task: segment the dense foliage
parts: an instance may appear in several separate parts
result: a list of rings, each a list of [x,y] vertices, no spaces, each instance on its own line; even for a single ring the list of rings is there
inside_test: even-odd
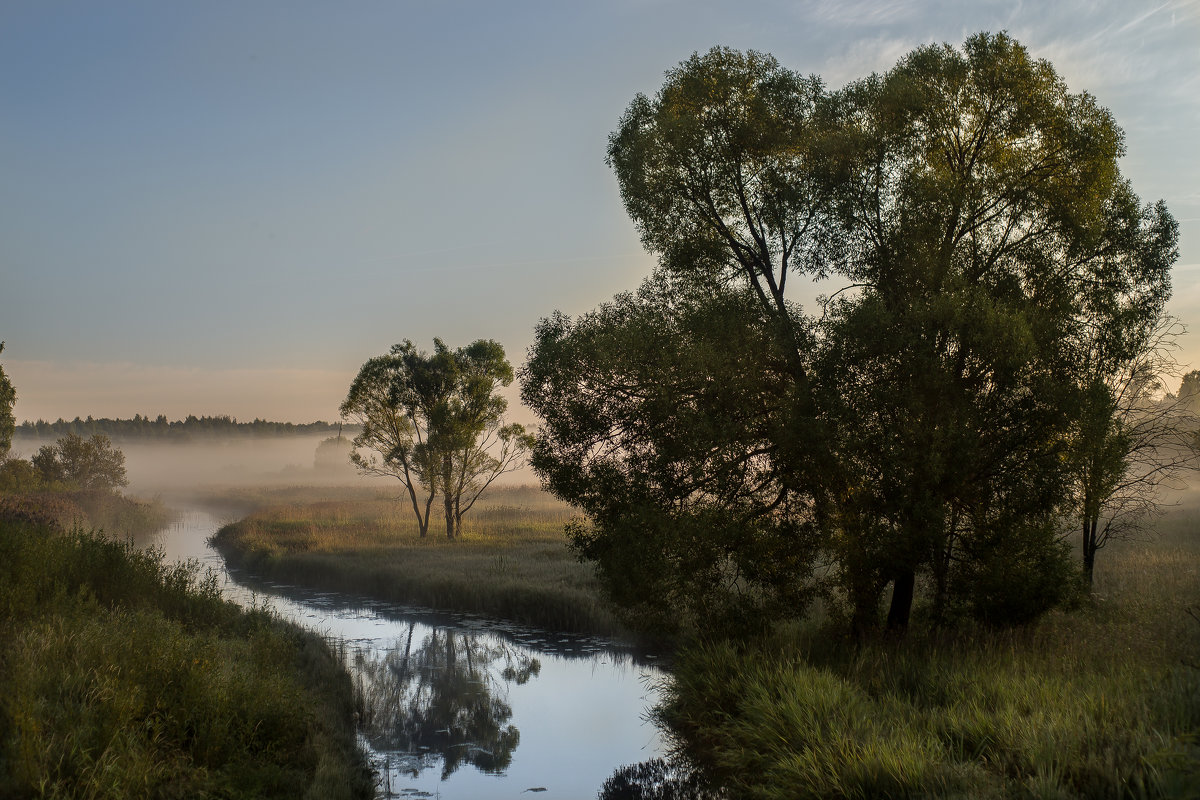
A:
[[[811,624],[790,624],[766,639],[749,643],[711,642],[680,653],[657,716],[671,727],[676,745],[734,798],[922,797],[927,798],[1196,798],[1200,793],[1200,620],[1183,612],[1183,599],[1198,597],[1200,544],[1195,534],[1200,515],[1193,499],[1159,519],[1154,542],[1117,542],[1096,571],[1101,597],[1086,613],[1053,613],[1022,629],[962,628],[955,631],[871,641],[840,639]]]
[[[86,440],[76,434],[67,434],[52,445],[45,445],[32,457],[31,463],[46,485],[64,485],[71,488],[92,490],[105,489],[111,490],[128,485],[125,467],[125,455],[104,435],[94,435]]]
[[[642,623],[744,629],[781,613],[798,614],[821,592],[861,631],[875,625],[889,586],[888,627],[904,629],[919,597],[937,621],[959,613],[996,623],[1028,621],[1071,594],[1074,580],[1059,528],[1074,499],[1073,454],[1086,445],[1088,399],[1146,351],[1168,296],[1178,228],[1163,204],[1142,205],[1119,172],[1122,132],[1090,95],[1070,93],[1055,71],[1006,35],[979,34],[962,47],[920,47],[891,70],[831,92],[762,55],[717,48],[672,70],[656,98],[636,97],[610,139],[609,155],[628,211],[659,267],[643,287],[573,321],[559,313],[540,323],[523,377],[523,399],[546,420],[531,461],[551,491],[585,511],[586,519],[572,530],[576,549],[596,562],[611,593]],[[834,279],[842,288],[809,313],[800,306],[793,287],[805,280]]]

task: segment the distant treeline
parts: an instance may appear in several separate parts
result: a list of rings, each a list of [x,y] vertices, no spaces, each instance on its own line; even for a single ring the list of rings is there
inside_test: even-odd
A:
[[[250,422],[240,422],[228,415],[199,417],[191,415],[182,420],[168,421],[165,414],[152,418],[138,414],[131,419],[94,418],[89,415],[85,420],[78,417],[70,421],[59,419],[54,422],[39,420],[35,422],[26,421],[17,426],[16,436],[55,438],[71,433],[83,436],[102,434],[114,440],[143,439],[182,439],[217,436],[281,436],[326,433],[337,433],[341,428],[340,424],[321,421],[300,424],[256,419]]]

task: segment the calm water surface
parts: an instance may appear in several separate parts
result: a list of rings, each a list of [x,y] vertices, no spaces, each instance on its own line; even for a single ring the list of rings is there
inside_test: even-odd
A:
[[[170,562],[194,559],[217,573],[226,596],[244,605],[268,603],[282,615],[342,644],[348,668],[367,704],[359,734],[378,773],[379,797],[592,799],[616,768],[660,756],[663,748],[656,728],[643,717],[654,700],[652,686],[663,676],[651,657],[599,638],[554,634],[468,615],[447,614],[263,582],[229,569],[206,541],[225,520],[203,510],[186,509],[177,522],[157,534],[150,543],[162,548]]]

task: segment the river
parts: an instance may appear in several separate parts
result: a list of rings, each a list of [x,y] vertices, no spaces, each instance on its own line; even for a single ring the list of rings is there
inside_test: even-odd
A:
[[[185,508],[176,522],[150,538],[170,562],[194,559],[216,572],[225,596],[245,606],[270,604],[279,614],[325,636],[341,654],[365,703],[358,734],[378,775],[377,796],[411,798],[511,798],[527,794],[547,800],[593,798],[617,768],[658,757],[664,748],[656,728],[644,718],[662,674],[653,657],[600,638],[555,634],[470,615],[442,613],[258,581],[228,568],[207,540],[225,520],[198,508]]]

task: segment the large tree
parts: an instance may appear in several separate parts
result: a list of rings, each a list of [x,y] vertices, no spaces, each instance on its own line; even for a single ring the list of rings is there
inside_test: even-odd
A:
[[[394,346],[388,354],[368,360],[361,368],[341,408],[342,416],[361,425],[361,433],[354,439],[351,460],[364,473],[394,476],[404,484],[422,536],[426,536],[434,499],[441,494],[447,537],[453,539],[461,532],[462,519],[490,484],[503,474],[520,468],[533,441],[521,425],[504,422],[507,401],[499,394],[499,387],[510,385],[514,374],[501,345],[491,340],[481,340],[453,351],[437,338],[433,354],[420,351],[408,340]]]
[[[660,267],[645,290],[575,321],[557,316],[540,325],[524,382],[524,397],[548,423],[532,459],[552,491],[583,508],[592,524],[576,527],[576,544],[613,584],[619,564],[644,551],[682,586],[700,565],[725,578],[680,594],[682,606],[702,613],[719,585],[727,602],[807,596],[809,570],[828,576],[860,626],[871,624],[886,586],[892,585],[889,626],[907,626],[919,574],[928,574],[935,614],[955,605],[992,620],[1027,618],[1061,596],[1064,554],[1055,537],[1055,519],[1069,499],[1068,445],[1081,405],[1082,350],[1096,330],[1135,353],[1140,339],[1128,332],[1152,323],[1170,291],[1166,271],[1174,257],[1174,224],[1163,206],[1142,207],[1116,169],[1123,138],[1109,115],[1086,94],[1070,94],[1047,62],[1034,60],[1009,36],[979,34],[957,48],[921,47],[892,70],[830,93],[759,54],[715,49],[672,70],[657,98],[636,97],[610,141],[609,154],[629,213]],[[805,313],[794,297],[796,282],[803,277],[839,279],[843,289],[822,303],[820,316]],[[705,361],[703,331],[679,325],[707,307],[728,331]],[[664,341],[656,356],[629,328],[635,310],[639,327]],[[607,337],[635,341],[642,350],[596,346]],[[732,473],[754,490],[723,492]]]

